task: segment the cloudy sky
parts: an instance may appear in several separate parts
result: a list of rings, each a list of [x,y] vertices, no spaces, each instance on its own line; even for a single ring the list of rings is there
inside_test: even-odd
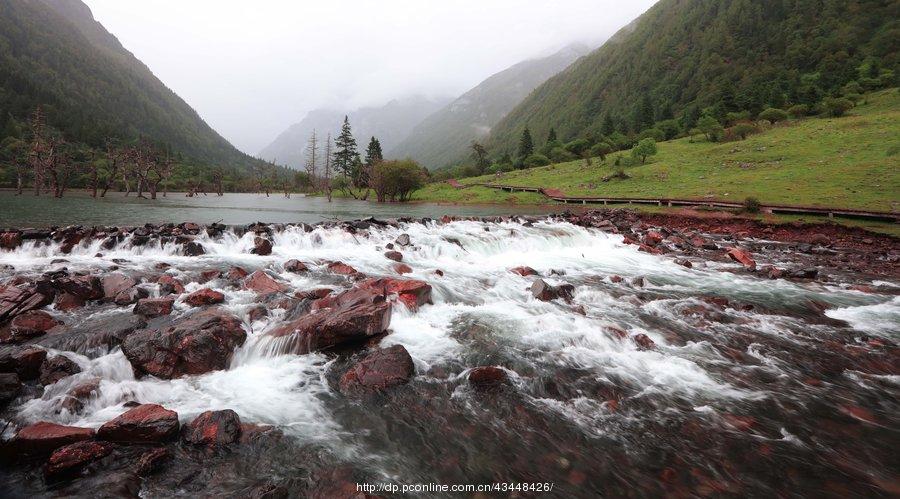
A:
[[[304,0],[85,0],[97,19],[164,82],[195,108],[209,124],[243,151],[255,155],[289,125],[300,120],[307,111],[319,107],[350,109],[365,105],[380,105],[396,97],[413,94],[458,96],[488,76],[522,60],[548,54],[576,40],[595,46],[650,7],[656,0],[326,0],[318,3]]]

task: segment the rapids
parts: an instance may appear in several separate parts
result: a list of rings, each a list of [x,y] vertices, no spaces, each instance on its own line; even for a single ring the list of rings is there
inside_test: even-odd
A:
[[[66,340],[49,335],[34,342],[75,359],[83,371],[47,387],[42,394],[2,413],[11,422],[3,437],[10,438],[16,426],[41,421],[96,428],[124,411],[126,402],[157,403],[177,412],[182,423],[209,409],[233,409],[244,422],[277,426],[285,435],[285,442],[195,461],[147,478],[141,487],[143,497],[245,494],[263,482],[312,489],[338,474],[351,482],[410,484],[484,484],[498,482],[548,482],[555,485],[551,497],[686,495],[769,496],[779,494],[863,496],[900,493],[900,470],[897,463],[900,382],[895,350],[880,352],[876,338],[890,347],[900,341],[900,298],[893,293],[864,293],[835,282],[771,280],[740,271],[738,264],[695,260],[693,269],[678,265],[670,257],[641,252],[618,235],[550,219],[530,223],[466,221],[399,224],[354,233],[322,224],[309,231],[292,225],[272,233],[273,254],[253,256],[254,234],[228,231],[219,237],[197,236],[207,253],[197,257],[181,256],[176,244],[132,246],[128,238],[109,251],[97,239],[62,256],[58,243],[27,242],[0,257],[0,278],[33,277],[57,268],[104,273],[113,269],[135,275],[159,275],[156,264],[172,265],[165,272],[184,281],[188,293],[207,286],[225,294],[225,308],[244,319],[248,340],[236,351],[227,370],[169,380],[136,377],[123,353],[90,343],[91,328],[126,320],[131,313],[113,305],[91,305],[60,317],[74,334]],[[334,382],[348,363],[349,353],[283,354],[267,332],[285,318],[284,309],[251,323],[246,315],[257,304],[257,295],[217,279],[201,286],[194,276],[211,268],[270,269],[295,291],[346,286],[345,279],[324,271],[327,261],[341,261],[368,275],[396,275],[384,247],[406,233],[413,245],[398,248],[413,272],[406,276],[430,283],[433,303],[414,311],[396,305],[381,346],[404,345],[415,361],[416,377],[374,401],[343,397]],[[534,279],[508,271],[518,265],[535,268],[549,284],[571,283],[576,289],[573,302],[536,300],[528,289]],[[484,365],[502,366],[510,376],[510,385],[486,394],[466,384],[467,370]],[[0,472],[10,497],[48,493],[35,473],[14,469]],[[74,414],[61,404],[70,388],[99,377],[101,390]],[[311,272],[296,274],[282,270],[289,258],[306,262]],[[647,349],[631,339],[642,333],[656,345]],[[727,298],[730,306],[718,306],[703,297]],[[105,487],[114,480],[94,477],[90,483]],[[153,297],[160,294],[155,284],[143,284]],[[177,299],[174,315],[190,309]],[[877,289],[895,289],[898,283],[881,282]]]

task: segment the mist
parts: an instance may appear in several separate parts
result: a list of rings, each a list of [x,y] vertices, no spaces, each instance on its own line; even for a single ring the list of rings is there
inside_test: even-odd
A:
[[[190,104],[216,130],[244,152],[255,155],[289,125],[298,121],[310,110],[323,107],[346,109],[383,104],[391,99],[414,94],[429,96],[458,96],[488,76],[522,60],[549,54],[570,43],[580,42],[595,47],[652,5],[656,0],[617,1],[609,0],[575,0],[525,3],[511,0],[463,0],[448,2],[339,0],[319,3],[276,0],[253,2],[230,0],[143,0],[139,2],[116,0],[85,0],[97,19],[164,82]]]

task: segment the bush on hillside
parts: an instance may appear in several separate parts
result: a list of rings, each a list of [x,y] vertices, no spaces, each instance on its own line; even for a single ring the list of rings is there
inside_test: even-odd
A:
[[[575,139],[565,145],[565,150],[569,152],[577,157],[581,156],[583,152],[589,149],[591,145],[589,141],[585,139]]]
[[[574,154],[561,147],[558,147],[550,151],[549,158],[553,163],[561,163],[575,160],[578,157]]]
[[[841,117],[848,111],[854,107],[854,103],[850,100],[846,98],[827,98],[822,102],[824,112],[827,116],[836,117]]]
[[[646,162],[647,157],[657,154],[657,146],[655,141],[651,138],[645,138],[638,143],[632,150],[632,157],[636,159],[640,159],[642,164]]]
[[[759,213],[761,209],[761,203],[757,198],[753,197],[747,197],[744,202],[743,211],[749,213]]]
[[[805,104],[798,104],[790,107],[787,112],[790,116],[794,118],[801,118],[806,116],[809,114],[810,110],[809,106]]]
[[[746,123],[739,123],[730,129],[729,131],[733,137],[738,137],[742,140],[744,140],[750,135],[759,131],[757,127],[753,125]]]
[[[637,137],[639,142],[642,140],[649,138],[657,142],[665,140],[665,134],[660,130],[656,128],[644,129]]]
[[[672,119],[657,122],[655,128],[658,129],[663,135],[663,140],[671,140],[677,137],[681,134],[681,125],[678,120]]]
[[[412,160],[393,160],[379,162],[372,167],[369,186],[375,191],[378,202],[393,201],[398,201],[402,202],[409,201],[413,192],[424,186],[426,179],[426,173],[419,164]]]
[[[698,121],[698,128],[706,137],[709,142],[717,142],[721,137],[724,129],[720,123],[713,117],[707,114],[701,117]]]
[[[591,147],[590,154],[595,157],[600,157],[602,162],[606,160],[606,155],[611,153],[613,150],[612,146],[606,142],[601,142]]]
[[[788,113],[780,109],[774,108],[768,108],[759,114],[758,118],[769,122],[772,124],[776,124],[777,122],[786,120],[788,117]]]
[[[533,154],[524,159],[523,163],[525,168],[531,168],[549,165],[551,163],[550,159],[545,156],[541,154]]]

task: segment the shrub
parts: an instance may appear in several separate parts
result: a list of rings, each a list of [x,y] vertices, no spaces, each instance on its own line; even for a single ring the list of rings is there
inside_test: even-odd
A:
[[[752,213],[759,213],[761,209],[761,204],[759,200],[754,197],[747,197],[744,202],[743,212]]]
[[[809,106],[805,104],[798,104],[789,108],[787,112],[791,117],[796,118],[801,118],[807,116],[809,113]]]
[[[420,189],[426,182],[426,172],[414,160],[393,160],[379,162],[372,167],[369,185],[375,192],[379,202],[392,201],[408,201],[414,191]]]
[[[524,159],[524,168],[530,168],[537,167],[549,165],[551,163],[550,159],[545,156],[541,154],[533,154]]]
[[[651,128],[643,131],[638,135],[638,141],[640,141],[649,138],[655,141],[663,141],[665,138],[665,134],[660,130],[656,128]]]
[[[569,152],[577,157],[580,157],[582,153],[590,148],[590,142],[585,139],[575,139],[565,145],[565,150]]]
[[[773,124],[777,123],[777,122],[786,120],[788,117],[788,113],[780,109],[773,108],[769,108],[759,113],[759,119],[767,121]]]
[[[605,142],[600,142],[591,148],[590,153],[593,156],[601,158],[601,161],[605,161],[606,155],[611,153],[613,149],[609,143]]]
[[[748,135],[758,132],[758,129],[754,126],[750,124],[744,123],[739,123],[730,129],[730,132],[735,136],[740,137],[741,140],[745,140]]]
[[[663,140],[670,140],[678,137],[681,132],[681,126],[679,122],[674,119],[667,120],[661,121],[657,123],[655,128],[659,130],[663,135]]]
[[[657,154],[657,146],[655,141],[651,138],[644,138],[632,150],[632,157],[636,159],[640,158],[641,163],[645,163],[647,157]]]
[[[705,134],[708,141],[715,142],[720,139],[723,131],[724,130],[721,124],[713,117],[709,115],[703,115],[698,122],[698,128]]]
[[[848,111],[854,107],[853,102],[846,98],[826,98],[822,103],[825,114],[832,117],[841,117]]]
[[[733,124],[740,121],[744,121],[749,120],[751,116],[749,111],[742,111],[740,112],[730,112],[726,114],[725,120],[728,125]]]
[[[559,163],[571,161],[578,158],[574,154],[561,147],[558,147],[550,151],[549,157],[551,161],[555,163]]]

